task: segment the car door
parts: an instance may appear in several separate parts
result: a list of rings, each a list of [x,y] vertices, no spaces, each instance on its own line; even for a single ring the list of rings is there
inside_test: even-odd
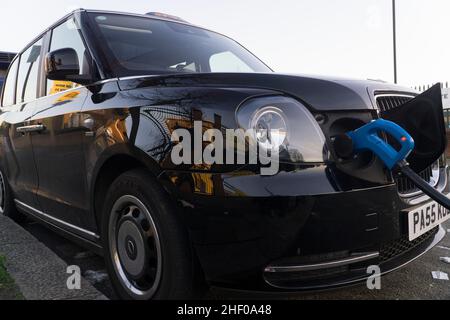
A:
[[[7,176],[7,179],[14,193],[16,200],[27,207],[31,207],[35,209],[39,209],[39,205],[36,198],[36,193],[38,186],[38,178],[34,161],[30,135],[27,130],[30,128],[30,119],[35,109],[38,90],[38,81],[39,71],[41,64],[42,38],[31,45],[20,55],[15,59],[11,66],[6,81],[2,101],[2,112],[0,117],[0,121],[3,133],[2,152],[2,165]]]
[[[45,79],[44,83],[46,87],[42,98],[37,101],[31,124],[41,129],[40,133],[34,133],[31,137],[35,161],[39,179],[39,187],[37,191],[37,198],[44,214],[51,219],[50,223],[55,223],[72,232],[85,237],[94,236],[89,230],[92,225],[92,219],[89,215],[89,208],[82,138],[85,132],[81,112],[84,103],[87,96],[87,89],[68,81],[53,81]],[[81,67],[87,54],[78,28],[76,28],[74,20],[71,18],[51,31],[51,39],[49,43],[49,51],[65,48],[73,48],[78,54]]]

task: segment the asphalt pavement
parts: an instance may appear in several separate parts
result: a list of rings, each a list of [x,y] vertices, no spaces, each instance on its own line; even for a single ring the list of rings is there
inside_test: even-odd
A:
[[[7,217],[0,215],[0,254],[3,258],[3,263],[9,278],[11,277],[16,287],[20,292],[20,296],[28,300],[92,300],[105,299],[105,296],[101,293],[87,281],[75,273],[68,274],[68,264],[45,245],[21,227]]]
[[[331,300],[345,299],[358,300],[367,300],[371,299],[380,300],[450,300],[450,281],[433,279],[432,274],[433,270],[450,274],[450,264],[440,261],[441,257],[450,257],[450,221],[445,224],[447,235],[441,244],[411,264],[381,279],[381,290],[368,290],[365,284],[326,292],[302,294],[270,294],[239,292],[216,288],[212,288],[206,297],[210,299],[285,299],[316,300],[320,299]],[[114,292],[105,269],[103,258],[63,238],[34,222],[27,222],[22,226],[54,252],[69,265],[76,265],[80,266],[83,276],[98,290],[110,299],[116,299]]]

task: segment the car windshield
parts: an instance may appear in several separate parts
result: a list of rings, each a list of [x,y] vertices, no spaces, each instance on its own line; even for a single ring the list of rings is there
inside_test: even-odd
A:
[[[116,14],[89,13],[97,28],[97,36],[107,58],[112,72],[118,77],[148,74],[185,73],[199,72],[203,73],[216,72],[272,72],[265,64],[236,42],[222,35],[189,25],[144,17]]]

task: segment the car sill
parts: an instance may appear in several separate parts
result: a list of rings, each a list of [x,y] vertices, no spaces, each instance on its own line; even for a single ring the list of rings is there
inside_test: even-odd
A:
[[[51,216],[24,203],[16,199],[14,201],[18,207],[27,213],[40,220],[46,223],[52,224],[64,230],[67,230],[90,241],[97,242],[101,238],[97,234],[73,225]]]

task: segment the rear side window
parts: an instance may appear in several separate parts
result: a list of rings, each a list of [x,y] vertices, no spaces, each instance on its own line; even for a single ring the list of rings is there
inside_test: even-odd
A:
[[[16,82],[18,63],[19,59],[17,57],[11,66],[5,82],[4,85],[3,95],[2,102],[2,106],[7,106],[14,105],[15,103],[15,92]]]
[[[42,39],[33,45],[26,50],[21,56],[18,75],[17,88],[17,93],[16,97],[17,103],[28,102],[36,99],[37,95],[38,78],[39,70],[40,59],[42,44]]]

